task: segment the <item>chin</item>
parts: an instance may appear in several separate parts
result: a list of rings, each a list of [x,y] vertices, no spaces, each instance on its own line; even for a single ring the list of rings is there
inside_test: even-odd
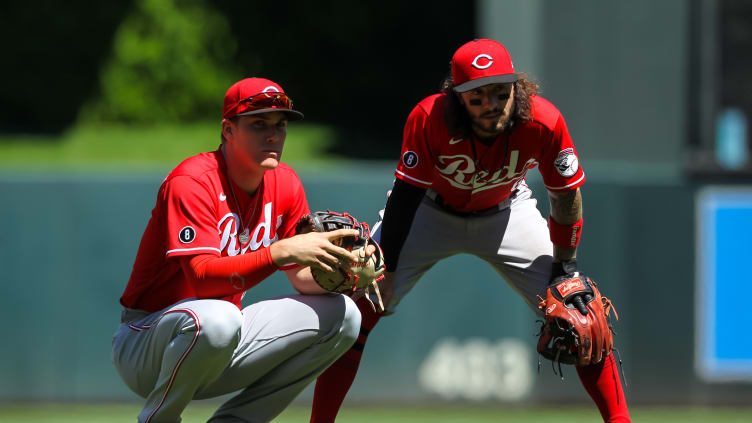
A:
[[[510,127],[511,119],[506,118],[502,120],[501,120],[494,126],[493,131],[498,133],[502,132]]]
[[[508,120],[504,120],[503,118],[500,120],[492,123],[484,122],[479,119],[475,120],[472,124],[485,133],[489,135],[498,135],[506,129],[506,124]]]
[[[497,135],[501,133],[504,129],[502,126],[496,125],[492,125],[488,126],[479,126],[479,127],[485,134],[490,135]]]

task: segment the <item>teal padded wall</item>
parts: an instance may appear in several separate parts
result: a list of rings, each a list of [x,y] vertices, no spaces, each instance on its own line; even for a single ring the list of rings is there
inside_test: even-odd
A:
[[[124,287],[162,175],[38,174],[0,176],[0,250],[3,292],[0,315],[6,324],[0,350],[0,400],[41,399],[69,400],[136,399],[122,384],[110,362],[110,340],[119,318],[118,298]],[[600,183],[593,177],[583,188],[585,224],[579,255],[582,269],[597,280],[623,319],[617,324],[617,344],[624,358],[630,397],[636,402],[677,401],[728,401],[752,393],[750,384],[710,385],[698,380],[693,371],[694,313],[694,187],[687,184],[652,184]],[[528,347],[523,365],[532,375],[530,391],[522,400],[537,401],[565,398],[586,399],[572,368],[565,369],[565,381],[559,381],[545,362],[541,376],[535,375],[534,335],[537,330],[534,315],[486,264],[473,257],[462,255],[445,260],[430,271],[401,305],[397,315],[383,319],[373,332],[365,352],[365,359],[351,395],[353,399],[430,400],[441,397],[420,383],[419,372],[436,346],[449,338],[460,345],[478,338],[489,344],[512,339]],[[299,171],[313,209],[347,210],[372,223],[392,182],[391,165],[355,165],[329,172]],[[276,275],[250,291],[247,302],[293,291],[283,275]],[[549,206],[539,180],[530,178],[544,214]],[[351,176],[357,167],[362,176]]]

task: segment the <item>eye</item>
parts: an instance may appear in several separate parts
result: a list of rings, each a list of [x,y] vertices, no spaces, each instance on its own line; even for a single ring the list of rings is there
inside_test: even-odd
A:
[[[499,100],[505,100],[509,99],[510,96],[509,93],[502,93],[504,94],[499,94],[498,97]]]
[[[287,127],[288,120],[283,120],[281,121],[280,121],[275,125],[279,128],[283,128]]]
[[[470,105],[475,106],[480,106],[482,103],[480,99],[470,99],[469,102]]]
[[[258,119],[252,123],[253,128],[257,128],[261,129],[266,127],[267,125],[266,121],[262,120],[263,119]]]

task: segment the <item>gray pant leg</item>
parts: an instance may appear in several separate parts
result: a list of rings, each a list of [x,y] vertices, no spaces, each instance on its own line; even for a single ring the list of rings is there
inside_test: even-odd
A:
[[[410,232],[402,249],[395,275],[395,291],[394,296],[385,314],[392,314],[399,303],[423,275],[439,260],[460,253],[472,254],[488,262],[494,269],[526,302],[537,314],[537,295],[544,295],[550,278],[553,249],[549,236],[547,224],[536,207],[537,201],[532,198],[529,190],[521,189],[512,200],[511,207],[493,215],[482,217],[459,217],[442,211],[431,199],[424,198],[417,211]],[[374,237],[378,242],[380,234],[380,221],[374,227]]]
[[[531,198],[513,202],[510,208],[498,214],[485,218],[476,219],[472,224],[472,231],[478,234],[476,243],[467,246],[473,249],[472,253],[489,263],[500,276],[521,296],[535,313],[539,315],[537,295],[544,297],[551,275],[553,255],[553,246],[550,240],[547,223],[536,207],[537,201]]]
[[[440,260],[462,252],[457,243],[457,238],[462,236],[465,230],[465,221],[455,216],[449,215],[438,210],[431,200],[426,197],[422,201],[416,212],[412,226],[401,251],[394,278],[394,295],[384,315],[393,314],[401,301],[410,291],[424,274],[436,263]],[[374,225],[373,237],[378,243],[381,235],[381,220]],[[375,294],[370,297],[374,302],[379,301]]]
[[[230,365],[214,383],[198,394],[196,398],[208,398],[243,389],[240,393],[221,406],[209,421],[214,422],[268,422],[281,413],[304,388],[354,344],[360,327],[360,313],[351,298],[341,295],[292,295],[253,304],[243,310],[243,326],[241,340]]]
[[[215,381],[231,361],[232,355],[240,339],[241,313],[232,303],[218,300],[195,300],[180,303],[160,312],[150,314],[140,319],[122,324],[113,340],[113,361],[119,373],[128,386],[139,395],[146,398],[146,404],[138,418],[138,422],[181,422],[180,414],[198,391]]]

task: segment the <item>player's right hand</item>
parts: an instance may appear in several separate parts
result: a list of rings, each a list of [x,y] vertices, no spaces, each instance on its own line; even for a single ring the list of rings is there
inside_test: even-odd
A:
[[[354,229],[339,229],[334,231],[324,232],[314,232],[303,234],[280,240],[270,245],[270,252],[275,265],[282,266],[292,263],[296,263],[302,266],[311,266],[329,272],[342,265],[347,265],[358,259],[353,253],[344,248],[335,246],[332,242],[347,236],[358,236],[358,231]]]

